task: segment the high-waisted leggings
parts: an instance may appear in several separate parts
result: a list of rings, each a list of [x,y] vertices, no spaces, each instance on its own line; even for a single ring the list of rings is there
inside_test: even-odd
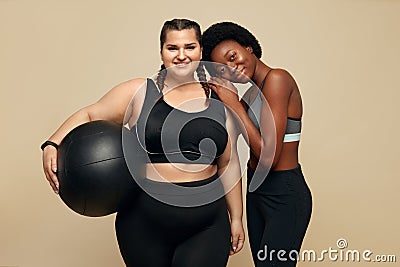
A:
[[[147,193],[142,191],[133,202],[122,210],[118,212],[115,223],[117,238],[121,254],[127,267],[206,267],[223,267],[227,264],[230,246],[230,226],[225,198],[223,196],[213,202],[199,206],[191,207],[181,207],[165,203],[154,198]],[[176,184],[188,187],[196,187],[209,183],[217,178],[216,175],[206,180]],[[151,183],[159,187],[166,183],[152,181]]]
[[[250,245],[254,262],[256,267],[263,267],[272,266],[287,267],[296,265],[296,252],[299,252],[307,228],[310,220],[312,207],[312,198],[311,193],[304,179],[300,166],[294,169],[278,171],[270,171],[261,185],[254,192],[247,192],[247,201],[246,205],[247,213],[247,222]],[[247,171],[248,184],[256,173],[249,167]],[[284,251],[279,253],[280,249]]]

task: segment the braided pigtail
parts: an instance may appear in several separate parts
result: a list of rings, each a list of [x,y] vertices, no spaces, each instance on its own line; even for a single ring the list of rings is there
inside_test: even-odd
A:
[[[162,91],[164,87],[164,83],[167,73],[167,71],[164,64],[162,64],[157,76],[156,81],[157,86],[159,87],[160,91]]]
[[[204,90],[206,97],[209,98],[210,96],[210,88],[206,78],[206,75],[203,64],[201,63],[199,63],[199,65],[197,69],[196,70],[197,75],[199,79],[201,85]]]

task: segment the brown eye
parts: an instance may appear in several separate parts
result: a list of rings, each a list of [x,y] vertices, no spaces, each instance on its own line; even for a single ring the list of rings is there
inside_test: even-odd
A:
[[[233,61],[236,57],[236,53],[234,52],[233,52],[230,57],[230,61]]]

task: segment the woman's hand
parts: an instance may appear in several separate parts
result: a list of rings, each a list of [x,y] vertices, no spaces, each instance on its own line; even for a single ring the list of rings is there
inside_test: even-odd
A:
[[[211,77],[209,81],[210,88],[216,93],[220,100],[232,109],[238,105],[240,105],[237,88],[229,81],[225,79],[217,77]]]
[[[243,247],[244,242],[245,238],[244,230],[242,221],[240,220],[232,220],[231,223],[231,242],[230,255],[233,255],[239,252]]]
[[[42,159],[43,169],[47,180],[49,181],[50,185],[55,193],[58,194],[59,192],[59,182],[56,174],[57,172],[57,150],[55,147],[51,146],[46,146],[43,151]]]

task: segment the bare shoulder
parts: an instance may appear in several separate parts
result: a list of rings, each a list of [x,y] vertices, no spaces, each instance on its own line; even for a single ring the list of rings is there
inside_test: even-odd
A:
[[[144,78],[134,78],[132,79],[131,79],[125,82],[127,84],[133,86],[139,86],[143,84],[145,84],[143,83],[147,80]]]
[[[125,94],[134,95],[139,89],[140,88],[145,85],[146,79],[142,78],[135,78],[123,82],[117,85],[113,88],[110,90],[117,91],[122,94]]]
[[[292,90],[297,86],[294,79],[290,73],[286,70],[278,68],[271,70],[265,82],[266,91],[265,89],[264,92],[268,94],[274,93],[282,95],[289,94],[293,91]]]
[[[276,69],[271,69],[270,74],[269,72],[268,79],[266,80],[271,80],[275,82],[286,82],[291,83],[295,80],[294,79],[290,73],[287,70],[279,68],[274,68]]]
[[[95,107],[99,109],[112,108],[116,109],[118,107],[125,110],[129,102],[132,98],[139,90],[145,83],[145,79],[141,78],[136,78],[121,83],[115,86],[110,90],[101,98],[95,103]]]
[[[130,100],[139,90],[144,85],[145,85],[146,80],[142,78],[137,78],[122,82],[118,84],[109,90],[98,102],[103,103],[101,102],[120,101],[124,99]]]

